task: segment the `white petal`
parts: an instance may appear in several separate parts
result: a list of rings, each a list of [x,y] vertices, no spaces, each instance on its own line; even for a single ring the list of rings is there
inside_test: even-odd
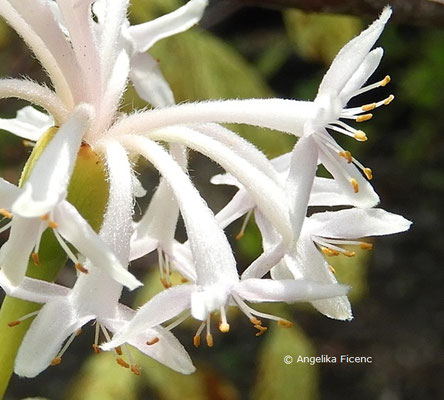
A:
[[[106,343],[100,347],[104,350],[110,350],[137,337],[148,329],[156,326],[177,316],[190,307],[191,294],[195,289],[195,285],[181,285],[164,290],[155,296],[142,306],[136,313],[132,320],[120,331],[115,334],[111,341]]]
[[[249,195],[245,189],[240,189],[226,206],[216,214],[216,219],[218,223],[221,228],[225,228],[229,225],[234,221],[240,218],[256,206],[250,195]]]
[[[9,240],[4,244],[0,250],[0,266],[5,276],[14,287],[20,284],[26,272],[30,255],[38,240],[42,232],[42,222],[40,218],[24,218],[17,215],[13,217]]]
[[[29,179],[26,181],[22,195],[17,199],[12,208],[13,212],[25,217],[35,217],[44,215],[51,211],[54,206],[66,196],[66,192],[77,157],[83,135],[87,129],[89,121],[91,117],[91,109],[89,106],[81,105],[73,112],[68,120],[57,132],[54,137],[47,146],[35,164],[31,172]]]
[[[156,19],[152,21],[130,27],[128,31],[131,38],[135,43],[138,52],[144,52],[150,48],[153,44],[162,39],[187,30],[199,22],[208,3],[208,0],[190,0],[187,4],[172,12]]]
[[[0,285],[7,295],[24,300],[39,303],[46,303],[58,297],[64,297],[68,295],[70,291],[68,288],[52,283],[40,280],[25,277],[21,282],[19,286],[12,286],[9,279],[5,277],[4,272],[0,270]]]
[[[12,119],[0,119],[0,129],[8,131],[24,139],[33,141],[37,141],[44,132],[54,125],[54,119],[50,116],[37,110],[29,105],[17,111],[17,117]]]
[[[236,287],[235,291],[245,300],[255,302],[285,302],[289,303],[303,301],[310,301],[347,295],[349,287],[337,284],[324,284],[306,280],[281,280],[259,279],[244,279]]]
[[[347,195],[346,197],[338,184],[335,179],[323,178],[319,177],[315,177],[313,186],[312,191],[310,195],[309,206],[329,206],[329,207],[341,205],[353,205]]]
[[[364,209],[355,208],[331,212],[326,212],[313,214],[310,218],[310,222],[315,225],[311,228],[311,232],[316,235],[331,238],[354,239],[370,236],[388,235],[405,231],[409,229],[411,222],[399,215],[390,213],[381,209]]]
[[[59,351],[63,343],[69,336],[94,317],[90,315],[76,315],[69,298],[58,299],[45,305],[36,317],[24,338],[18,352],[15,362],[15,367],[14,371],[17,375],[31,378],[37,375],[48,367]]]
[[[199,284],[205,285],[225,281],[237,281],[238,277],[235,260],[232,253],[231,248],[223,232],[217,223],[211,211],[182,169],[161,146],[143,137],[126,136],[119,139],[126,147],[143,156],[155,166],[169,184],[174,193],[183,217],[195,263]]]
[[[186,350],[173,334],[167,330],[160,327],[158,328],[147,330],[146,334],[138,336],[137,338],[131,339],[128,343],[136,348],[143,353],[161,363],[174,370],[183,374],[190,374],[194,372],[195,368]],[[152,345],[147,345],[146,342],[156,337],[160,338],[158,342]]]
[[[11,210],[12,205],[20,194],[21,194],[21,190],[16,186],[6,181],[2,178],[0,178],[0,207],[7,210]]]
[[[374,72],[378,66],[382,58],[383,54],[383,48],[378,48],[371,51],[365,58],[362,63],[351,77],[342,90],[339,95],[339,96],[344,107],[352,96],[353,98],[353,93],[360,89],[369,78]]]
[[[78,251],[92,262],[94,266],[101,269],[116,281],[126,286],[131,290],[136,288],[142,284],[130,273],[126,269],[126,264],[124,267],[105,243],[93,230],[73,206],[67,202],[63,202],[58,205],[54,211],[54,220],[58,225],[57,230],[66,240],[76,247]]]
[[[146,101],[155,107],[165,107],[175,104],[174,95],[168,83],[163,76],[158,63],[155,59],[148,54],[144,53],[137,53],[131,57],[131,67],[130,78],[139,96]]]
[[[391,15],[391,7],[385,7],[379,19],[373,22],[373,24],[359,35],[346,44],[340,51],[332,63],[330,68],[324,77],[319,88],[318,95],[325,93],[340,93],[346,84],[358,68],[365,58],[382,32],[386,23]]]
[[[303,135],[303,127],[305,122],[312,119],[316,116],[317,106],[312,102],[297,101],[272,98],[273,99],[257,99],[213,101],[198,103],[185,103],[170,107],[157,109],[132,115],[117,122],[109,131],[109,135],[142,134],[157,129],[175,125],[199,124],[215,122],[220,123],[231,123],[246,124],[273,129],[299,136]]]

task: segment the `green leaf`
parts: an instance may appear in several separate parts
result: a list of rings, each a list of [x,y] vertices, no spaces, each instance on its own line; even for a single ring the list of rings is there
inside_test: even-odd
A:
[[[284,12],[284,19],[288,33],[301,56],[309,60],[324,62],[325,65],[329,65],[343,45],[355,36],[361,31],[362,25],[359,18],[339,15],[313,14],[305,13],[301,11],[292,9]]]
[[[268,400],[272,399],[287,400],[293,400],[296,398],[302,400],[310,400],[319,398],[318,387],[318,372],[316,366],[305,363],[296,363],[297,356],[312,356],[316,354],[312,344],[299,327],[283,328],[273,325],[266,334],[265,342],[262,348],[259,356],[257,376],[251,398],[257,400]],[[293,357],[293,363],[287,365],[284,361],[284,356],[289,356]]]

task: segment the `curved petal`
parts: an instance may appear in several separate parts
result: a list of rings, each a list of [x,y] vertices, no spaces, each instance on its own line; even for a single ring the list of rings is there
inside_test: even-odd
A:
[[[44,150],[42,154],[35,164],[27,181],[26,181],[22,195],[18,197],[12,208],[13,213],[16,213],[24,217],[35,217],[44,215],[51,211],[57,203],[59,203],[66,196],[66,192],[77,157],[82,138],[88,127],[92,111],[90,106],[82,105],[77,107],[68,120],[59,130]]]
[[[44,132],[54,125],[54,121],[53,117],[41,112],[30,106],[26,106],[18,111],[16,118],[8,119],[0,119],[0,128],[16,135],[24,139],[33,141],[37,141]]]
[[[238,274],[236,268],[236,263],[229,244],[222,230],[218,225],[213,214],[207,205],[182,169],[162,147],[151,140],[138,136],[125,136],[120,138],[121,143],[127,148],[142,155],[156,167],[169,184],[175,196],[184,220],[195,264],[199,284],[204,285],[216,283],[223,281],[238,281]]]
[[[338,184],[335,179],[323,178],[319,177],[315,177],[311,194],[310,195],[309,206],[330,206],[328,207],[343,205],[352,205],[351,201],[348,196],[345,195]]]
[[[244,279],[236,286],[235,291],[245,300],[253,302],[285,302],[289,303],[303,301],[310,301],[347,295],[349,287],[338,284],[325,284],[307,280],[292,280],[250,279]]]
[[[172,12],[156,19],[145,23],[129,27],[128,32],[138,52],[144,52],[154,45],[158,41],[162,39],[187,30],[199,22],[208,3],[208,0],[190,0],[187,4]]]
[[[147,329],[152,328],[168,320],[177,316],[185,310],[190,308],[191,294],[195,289],[195,285],[181,285],[164,290],[155,296],[142,306],[128,324],[121,330],[115,334],[111,341],[100,346],[104,350],[110,350],[124,343],[132,340],[147,331]]]
[[[313,234],[329,238],[348,239],[355,239],[363,237],[385,235],[397,233],[405,231],[410,228],[411,222],[399,215],[393,214],[381,209],[364,209],[355,208],[331,212],[326,212],[313,214],[310,218],[310,230]]]
[[[133,83],[137,93],[141,98],[155,107],[163,107],[170,106],[175,104],[174,95],[168,83],[163,76],[158,63],[153,57],[146,53],[137,53],[130,58],[131,65],[130,78]]]
[[[0,208],[7,209],[5,210],[10,210],[13,204],[21,193],[21,190],[16,186],[6,181],[2,178],[0,178]]]
[[[73,333],[90,320],[95,317],[91,315],[77,315],[75,314],[69,297],[47,303],[42,309],[31,325],[20,346],[15,363],[15,367],[14,371],[17,375],[30,378],[34,377],[48,367],[59,351],[64,341]]]
[[[340,51],[332,63],[329,69],[325,75],[319,87],[318,95],[328,92],[340,93],[346,84],[361,64],[381,34],[385,25],[392,13],[391,8],[387,6],[384,9],[379,19],[373,22],[372,25],[355,38],[346,44]]]

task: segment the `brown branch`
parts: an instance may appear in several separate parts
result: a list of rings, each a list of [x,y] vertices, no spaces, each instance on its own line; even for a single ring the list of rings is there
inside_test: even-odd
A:
[[[444,27],[444,6],[442,0],[230,0],[235,3],[244,5],[255,6],[262,6],[276,8],[298,8],[302,10],[314,12],[333,13],[347,14],[373,18],[377,17],[385,5],[390,4],[394,11],[393,16],[393,20],[400,23],[441,27]]]

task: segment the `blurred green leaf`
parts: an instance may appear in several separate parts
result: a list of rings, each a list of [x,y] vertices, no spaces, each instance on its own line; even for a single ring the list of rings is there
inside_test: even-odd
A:
[[[316,354],[311,343],[299,327],[283,328],[274,325],[267,331],[265,342],[260,353],[257,378],[251,398],[255,400],[269,400],[273,399],[286,400],[311,400],[319,398],[318,387],[318,374],[316,366],[305,363],[296,363],[297,356],[312,356]],[[293,357],[294,362],[288,365],[284,363],[284,358],[287,354]]]
[[[310,14],[297,10],[289,10],[284,13],[284,19],[289,36],[293,41],[300,55],[306,59],[320,61],[327,65],[329,65],[343,45],[355,36],[361,31],[362,25],[358,18],[338,15],[316,14]]]

